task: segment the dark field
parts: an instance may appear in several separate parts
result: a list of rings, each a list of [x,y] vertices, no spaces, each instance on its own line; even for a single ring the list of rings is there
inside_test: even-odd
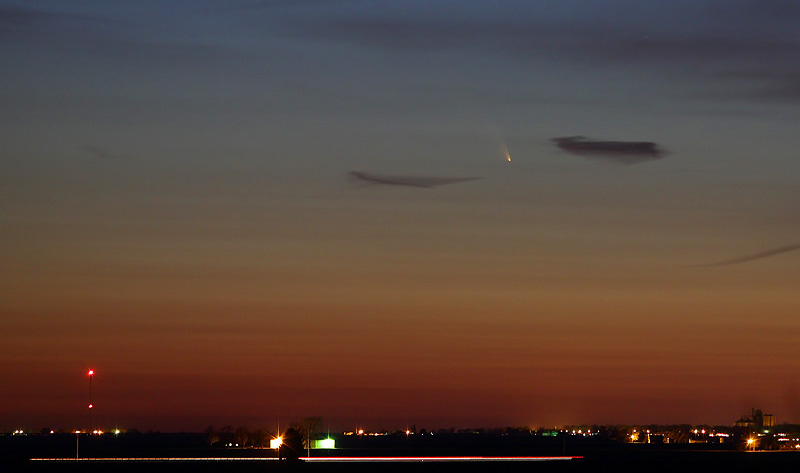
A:
[[[573,460],[508,462],[495,461],[475,462],[347,462],[339,463],[301,462],[294,464],[257,458],[274,457],[276,451],[267,449],[238,449],[208,448],[201,436],[190,434],[145,434],[116,438],[97,439],[82,437],[79,452],[82,458],[136,457],[179,458],[200,457],[204,458],[247,457],[253,460],[179,461],[105,461],[101,460],[31,461],[30,458],[75,458],[75,435],[64,434],[46,436],[0,437],[0,451],[3,461],[3,471],[62,472],[288,472],[323,473],[348,472],[576,472],[590,471],[641,472],[666,471],[747,472],[800,471],[800,452],[789,451],[761,452],[744,452],[733,450],[710,450],[707,445],[638,445],[594,440],[526,438],[479,436],[402,443],[389,439],[325,451],[312,451],[312,456],[362,457],[367,456],[528,456],[581,456]]]

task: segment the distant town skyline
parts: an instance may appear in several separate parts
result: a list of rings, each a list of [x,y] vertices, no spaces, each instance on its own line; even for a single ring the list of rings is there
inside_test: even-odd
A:
[[[92,396],[95,421],[163,431],[198,430],[220,422],[254,426],[318,415],[343,428],[358,419],[387,428],[429,425],[454,427],[596,423],[729,423],[759,405],[784,422],[800,422],[800,297],[800,250],[798,127],[800,119],[800,6],[788,0],[454,2],[189,0],[124,2],[0,1],[0,56],[3,60],[0,190],[0,429],[55,427],[82,428],[89,421],[87,369],[94,369]]]

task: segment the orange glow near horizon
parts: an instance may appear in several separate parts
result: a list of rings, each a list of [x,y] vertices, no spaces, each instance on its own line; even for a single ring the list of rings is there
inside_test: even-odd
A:
[[[185,431],[228,425],[265,428],[319,415],[338,430],[473,427],[660,423],[729,424],[755,406],[774,413],[779,422],[800,423],[800,296],[800,163],[798,159],[797,9],[787,1],[756,16],[747,8],[726,8],[723,15],[707,15],[712,0],[671,3],[647,0],[578,7],[570,2],[412,2],[374,2],[355,17],[350,2],[300,2],[297,8],[227,8],[222,22],[214,8],[193,8],[186,2],[103,2],[13,2],[14,8],[0,6],[0,47],[6,53],[0,107],[8,118],[0,128],[0,263],[0,429],[123,426],[142,430]],[[600,13],[604,28],[585,28]]]

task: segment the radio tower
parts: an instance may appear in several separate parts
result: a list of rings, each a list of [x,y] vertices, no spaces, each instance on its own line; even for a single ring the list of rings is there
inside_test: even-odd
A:
[[[94,430],[93,411],[94,405],[93,407],[92,390],[92,384],[95,373],[93,369],[89,369],[87,374],[89,381],[89,401],[88,406],[90,417],[90,430]]]

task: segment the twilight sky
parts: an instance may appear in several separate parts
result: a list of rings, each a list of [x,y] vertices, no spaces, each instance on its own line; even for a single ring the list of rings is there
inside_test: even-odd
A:
[[[776,415],[779,422],[800,422],[800,186],[800,3],[792,0],[467,1],[313,0],[280,1],[0,1],[0,347],[0,430],[87,427],[88,367],[97,370],[93,391],[97,423],[142,429],[199,430],[212,423],[264,427],[315,414],[335,428],[447,427],[641,422],[731,424],[754,406]],[[656,142],[663,157],[627,164],[559,149],[551,139],[577,135],[603,140]],[[482,178],[426,188],[352,179],[351,170],[384,178]]]

